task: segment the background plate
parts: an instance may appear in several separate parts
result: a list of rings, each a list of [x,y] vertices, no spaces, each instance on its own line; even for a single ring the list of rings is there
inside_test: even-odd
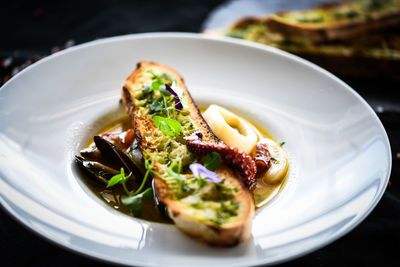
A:
[[[203,266],[207,264],[238,266],[277,262],[309,252],[338,238],[353,228],[369,213],[379,200],[386,186],[391,166],[390,148],[386,134],[379,120],[363,99],[337,78],[312,64],[294,56],[272,48],[237,40],[206,37],[194,34],[142,34],[95,41],[66,50],[42,60],[23,71],[3,86],[0,92],[0,177],[1,204],[13,215],[30,228],[51,240],[76,251],[109,261],[135,265]],[[267,206],[256,212],[253,228],[253,238],[247,243],[234,248],[224,249],[211,248],[188,238],[172,226],[143,221],[120,214],[102,203],[80,182],[72,158],[86,142],[91,134],[106,123],[98,118],[117,111],[121,84],[140,60],[158,61],[171,66],[181,73],[199,106],[206,106],[210,103],[221,104],[250,119],[268,131],[279,141],[285,141],[291,164],[289,179],[283,191]]]

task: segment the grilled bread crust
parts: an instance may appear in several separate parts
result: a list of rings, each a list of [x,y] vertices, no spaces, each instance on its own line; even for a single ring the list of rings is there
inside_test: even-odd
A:
[[[323,42],[337,40],[342,40],[376,31],[393,27],[400,24],[400,7],[396,7],[390,12],[386,12],[382,14],[373,15],[369,20],[349,19],[341,21],[336,21],[329,23],[319,24],[296,22],[289,22],[280,18],[280,15],[290,15],[292,12],[280,12],[275,15],[270,16],[266,18],[265,22],[267,26],[271,31],[294,37],[306,38],[311,41],[316,42]],[[316,9],[320,9],[330,11],[330,9],[347,5],[347,3],[333,3],[323,5]]]
[[[212,245],[225,246],[232,246],[245,241],[250,237],[252,219],[254,211],[254,203],[251,195],[233,171],[226,166],[222,164],[215,172],[223,176],[228,182],[240,190],[235,195],[235,199],[241,204],[238,213],[237,219],[221,225],[217,225],[192,215],[191,208],[172,198],[172,194],[166,183],[160,178],[153,174],[155,192],[160,201],[166,205],[169,216],[175,223],[178,228],[188,235]],[[149,116],[145,117],[138,115],[135,109],[134,95],[134,91],[130,89],[133,85],[142,84],[141,75],[147,68],[157,68],[178,77],[177,86],[183,89],[188,103],[192,120],[196,122],[196,130],[201,130],[203,133],[203,142],[216,143],[217,139],[201,115],[199,110],[186,87],[183,79],[176,71],[169,67],[155,62],[139,62],[136,69],[125,81],[122,88],[122,100],[125,107],[133,122],[135,128],[135,132],[141,152],[152,145],[148,138],[141,138],[146,134],[153,132],[157,129],[152,120]],[[153,169],[157,172],[160,170],[160,166],[155,161]]]

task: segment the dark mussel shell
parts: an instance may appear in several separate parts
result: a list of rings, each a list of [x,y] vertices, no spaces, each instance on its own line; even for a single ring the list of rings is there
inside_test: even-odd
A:
[[[134,177],[138,178],[142,177],[141,173],[140,168],[137,167],[130,157],[116,146],[110,142],[100,136],[94,136],[94,141],[96,145],[96,146],[100,151],[102,155],[103,158],[115,165],[122,165],[127,170],[126,173],[131,172]]]
[[[80,155],[87,160],[102,162],[103,160],[101,153],[96,147],[92,147],[86,148],[80,151]]]
[[[99,181],[107,185],[109,180],[115,175],[119,173],[119,170],[116,170],[108,166],[98,162],[94,161],[87,160],[82,157],[78,156],[75,156],[75,160],[77,163],[79,167],[80,167],[90,175],[94,177]]]
[[[155,203],[161,215],[167,218],[169,218],[168,214],[167,216],[166,205],[159,200],[157,194],[156,196],[155,183],[154,179],[152,179],[152,183],[151,183],[153,191],[153,195]]]

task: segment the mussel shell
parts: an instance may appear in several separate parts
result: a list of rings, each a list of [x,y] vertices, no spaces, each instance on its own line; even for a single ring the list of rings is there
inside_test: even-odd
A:
[[[161,215],[167,218],[169,218],[169,216],[167,214],[167,208],[165,204],[159,200],[157,194],[156,196],[155,183],[154,179],[152,179],[151,186],[152,184],[153,194],[154,200],[157,207]]]
[[[102,155],[103,158],[109,161],[114,164],[122,164],[123,167],[134,176],[137,178],[142,177],[140,169],[139,169],[128,155],[113,144],[100,136],[94,136],[94,141],[96,145],[96,146],[100,151]]]
[[[87,160],[96,161],[100,162],[104,160],[103,159],[100,151],[95,147],[91,147],[93,146],[86,148],[80,151],[80,155]]]
[[[112,168],[101,163],[94,161],[86,160],[83,158],[79,156],[75,156],[75,160],[80,168],[87,172],[90,175],[96,178],[96,179],[104,184],[108,184],[108,181],[115,175],[119,173],[119,171]]]
[[[135,140],[133,145],[131,147],[127,152],[133,162],[140,171],[142,175],[144,175],[146,171],[146,170],[143,163],[143,156],[140,150],[137,145],[136,140]],[[136,147],[135,145],[136,143]],[[133,148],[134,147],[136,148]]]

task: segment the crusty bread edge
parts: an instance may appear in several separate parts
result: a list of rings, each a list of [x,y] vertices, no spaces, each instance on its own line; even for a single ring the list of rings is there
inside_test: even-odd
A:
[[[156,194],[160,196],[160,200],[168,207],[168,214],[178,227],[186,234],[211,245],[222,246],[233,246],[248,240],[251,234],[251,228],[254,211],[254,204],[253,199],[241,181],[235,178],[232,170],[223,169],[222,172],[230,172],[229,179],[233,179],[231,182],[235,183],[240,189],[240,197],[246,205],[242,205],[241,216],[244,220],[237,221],[218,227],[210,223],[202,222],[189,215],[185,210],[182,203],[167,198],[167,194],[163,191],[167,190],[167,186],[161,178],[153,177],[155,184]],[[155,64],[159,67],[164,68],[178,76],[183,84],[182,88],[188,95],[187,99],[189,99],[192,111],[196,112],[195,116],[200,120],[201,128],[209,132],[205,139],[209,142],[216,142],[217,139],[202,116],[190,93],[185,86],[183,78],[174,70],[167,66],[153,62],[139,62],[135,71],[132,72],[125,81],[122,87],[122,101],[133,122],[135,129],[137,121],[136,119],[134,99],[129,88],[132,79],[140,70],[142,64]],[[140,135],[136,133],[136,137],[138,141],[140,149],[143,150],[141,146],[141,139]]]
[[[400,9],[399,11],[380,16],[374,20],[365,22],[366,21],[350,21],[338,23],[333,23],[330,25],[309,25],[302,23],[291,23],[281,19],[275,15],[270,16],[264,21],[270,31],[286,35],[307,38],[315,42],[320,42],[336,40],[341,40],[360,35],[373,31],[379,31],[377,30],[393,27],[400,24]]]

